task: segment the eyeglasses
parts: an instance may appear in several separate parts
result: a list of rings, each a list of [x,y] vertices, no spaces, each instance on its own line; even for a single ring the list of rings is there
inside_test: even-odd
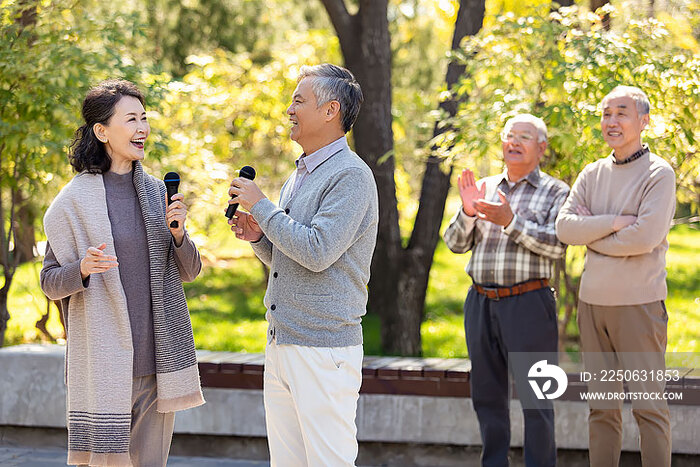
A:
[[[524,144],[528,143],[535,140],[535,136],[529,133],[521,133],[507,132],[509,133],[502,132],[500,136],[502,142],[516,142]]]

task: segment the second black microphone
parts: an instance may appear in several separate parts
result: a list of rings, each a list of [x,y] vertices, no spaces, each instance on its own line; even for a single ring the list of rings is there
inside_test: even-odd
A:
[[[251,180],[255,180],[256,172],[254,168],[250,166],[244,166],[240,169],[239,176]],[[239,205],[238,203],[233,203],[228,206],[225,216],[230,220],[235,214]],[[233,199],[236,197],[235,195],[230,198]]]

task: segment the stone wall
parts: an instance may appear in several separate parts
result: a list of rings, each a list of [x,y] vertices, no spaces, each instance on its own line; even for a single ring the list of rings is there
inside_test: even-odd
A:
[[[358,440],[367,442],[465,446],[479,446],[480,440],[477,419],[469,397],[436,397],[425,395],[409,395],[361,393],[357,416]],[[23,345],[0,349],[0,426],[65,428],[64,346]],[[177,414],[175,432],[180,436],[214,435],[247,438],[265,438],[263,399],[261,389],[226,389],[219,387],[204,387],[206,405]],[[569,401],[555,401],[557,446],[561,449],[587,449],[587,407],[585,403]],[[700,454],[700,406],[672,404],[670,408],[673,427],[673,453]],[[624,432],[623,450],[638,451],[638,432],[628,403],[623,413]],[[511,405],[512,447],[522,446],[522,415],[519,402],[515,399]],[[198,355],[202,361],[211,361],[212,352],[201,351]]]

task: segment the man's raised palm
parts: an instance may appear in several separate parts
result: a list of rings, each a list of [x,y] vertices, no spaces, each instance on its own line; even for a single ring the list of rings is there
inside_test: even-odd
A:
[[[458,186],[463,205],[463,209],[466,214],[470,216],[476,216],[476,210],[473,205],[474,201],[485,198],[485,185],[483,182],[478,188],[473,172],[465,168],[458,177]]]

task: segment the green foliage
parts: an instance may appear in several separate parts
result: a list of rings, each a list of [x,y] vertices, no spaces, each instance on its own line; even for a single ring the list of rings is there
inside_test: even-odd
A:
[[[338,40],[319,31],[286,31],[286,39],[270,48],[271,59],[264,64],[255,63],[246,53],[235,54],[219,49],[207,55],[189,57],[191,71],[180,81],[173,81],[168,86],[158,112],[150,116],[154,133],[167,148],[168,156],[160,161],[147,160],[147,164],[153,173],[163,173],[173,169],[180,172],[184,181],[182,185],[190,210],[187,227],[200,238],[205,253],[224,257],[232,255],[231,244],[239,243],[229,231],[223,214],[228,198],[228,188],[236,170],[245,165],[254,166],[258,173],[256,181],[270,198],[276,200],[281,184],[294,167],[293,161],[301,152],[298,146],[289,139],[289,122],[286,111],[296,84],[295,79],[301,66],[327,61],[338,62],[339,50]]]
[[[442,142],[455,144],[450,153],[462,162],[472,165],[490,155],[492,160],[501,160],[497,136],[506,119],[519,112],[530,112],[545,119],[550,133],[548,156],[544,163],[544,170],[570,183],[585,165],[609,152],[600,133],[598,102],[617,84],[636,85],[646,91],[652,103],[651,124],[645,135],[653,151],[667,159],[676,171],[679,188],[678,197],[681,202],[692,202],[697,211],[700,188],[698,181],[698,140],[700,136],[700,57],[670,41],[669,32],[658,20],[650,19],[620,24],[618,30],[604,31],[598,15],[573,7],[548,15],[520,17],[510,14],[500,17],[494,26],[483,30],[478,36],[465,42],[461,56],[467,66],[467,78],[460,84],[458,95],[465,101],[454,123],[458,129]],[[610,9],[615,24],[615,11]],[[487,173],[495,168],[487,166]]]
[[[4,1],[2,5],[0,20],[0,150],[0,178],[5,206],[9,204],[11,190],[30,202],[34,213],[42,212],[56,190],[56,182],[68,175],[67,148],[74,132],[81,123],[80,114],[81,101],[89,86],[108,77],[123,77],[141,83],[152,83],[143,67],[136,67],[124,52],[125,27],[133,24],[134,16],[125,15],[103,16],[86,7],[66,1],[16,2]],[[36,21],[22,24],[21,13],[30,4],[36,6]],[[8,226],[10,212],[6,209],[4,222]]]
[[[194,282],[185,285],[187,296],[192,297],[189,301],[193,327],[198,347],[213,350],[260,352],[264,351],[267,323],[265,319],[265,308],[262,301],[266,286],[264,271],[260,262],[250,257],[243,257],[229,261],[226,266],[209,267],[203,275]]]
[[[430,153],[435,119],[432,114],[438,106],[438,90],[445,86],[445,75],[454,26],[459,5],[457,1],[445,1],[437,2],[421,0],[390,2],[388,14],[392,53],[392,106],[394,142],[393,156],[396,164],[395,179],[401,231],[406,239],[410,234],[418,207],[418,196],[425,167],[425,160]]]
[[[89,85],[104,78],[117,76],[138,80],[142,73],[123,54],[124,33],[123,26],[131,23],[133,18],[129,16],[104,17],[69,1],[13,2],[4,1],[0,21],[1,34],[0,47],[0,135],[3,162],[0,174],[4,186],[22,184],[30,196],[37,196],[37,191],[56,174],[65,173],[65,149],[80,120],[80,103]],[[23,25],[20,20],[22,10],[31,4],[36,4],[36,22]]]
[[[141,15],[142,20],[148,25],[149,33],[147,40],[136,42],[143,51],[145,56],[163,66],[165,70],[180,78],[192,70],[192,62],[187,58],[193,55],[209,54],[217,48],[235,54],[245,54],[255,63],[262,65],[271,60],[271,50],[283,40],[288,30],[304,31],[330,26],[319,1],[258,0],[154,0],[144,9],[141,1],[130,7]]]

